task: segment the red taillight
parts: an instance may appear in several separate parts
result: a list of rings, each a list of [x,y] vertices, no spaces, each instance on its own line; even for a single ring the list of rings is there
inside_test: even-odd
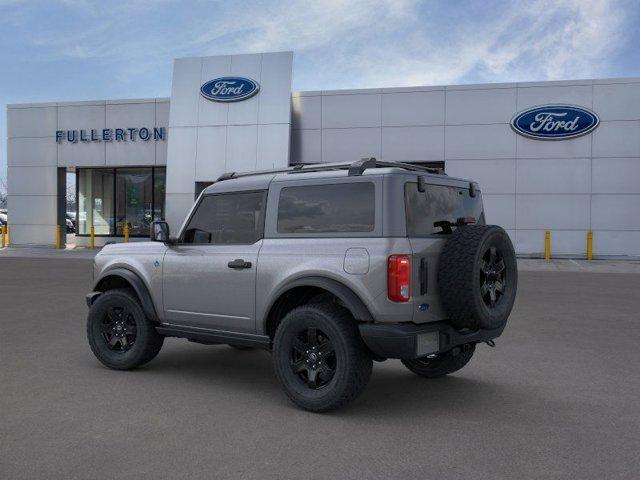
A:
[[[388,259],[388,298],[393,301],[398,302],[406,302],[410,299],[411,291],[410,287],[411,265],[411,260],[409,255],[391,255]]]

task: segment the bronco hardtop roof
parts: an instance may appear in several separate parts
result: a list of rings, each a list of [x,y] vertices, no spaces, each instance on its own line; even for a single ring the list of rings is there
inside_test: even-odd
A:
[[[349,163],[300,164],[285,168],[247,172],[228,172],[223,174],[211,185],[205,189],[204,194],[216,193],[226,191],[244,190],[253,188],[258,189],[265,188],[272,181],[282,181],[302,179],[307,177],[316,178],[348,177],[375,174],[413,174],[442,179],[447,183],[461,181],[468,183],[468,180],[458,179],[447,176],[442,169],[391,161],[381,161],[374,158],[364,158],[357,161]],[[235,180],[227,184],[226,180]]]
[[[348,175],[353,176],[362,175],[367,169],[376,168],[398,168],[409,171],[421,172],[435,174],[444,174],[443,169],[427,167],[400,162],[382,161],[371,158],[363,158],[359,160],[351,163],[299,164],[283,169],[279,169],[248,172],[228,172],[221,175],[216,182],[242,177],[258,175],[285,173],[292,174],[338,170],[348,170]]]

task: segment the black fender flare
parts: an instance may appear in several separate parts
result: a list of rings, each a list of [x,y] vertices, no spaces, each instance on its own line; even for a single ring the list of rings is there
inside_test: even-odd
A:
[[[360,298],[352,289],[336,280],[327,277],[317,276],[309,276],[295,279],[281,286],[273,296],[262,320],[264,332],[266,330],[267,322],[272,309],[280,297],[288,291],[297,287],[317,287],[326,290],[334,295],[342,301],[346,307],[352,314],[356,320],[366,322],[372,322],[373,318],[369,310],[365,304]]]
[[[95,283],[93,291],[99,293],[96,295],[89,294],[87,298],[91,297],[91,303],[103,293],[100,287],[101,283],[110,277],[119,277],[126,281],[133,289],[140,300],[142,308],[147,318],[157,323],[159,320],[152,298],[146,285],[139,275],[132,271],[125,268],[114,268],[103,273],[99,279]]]

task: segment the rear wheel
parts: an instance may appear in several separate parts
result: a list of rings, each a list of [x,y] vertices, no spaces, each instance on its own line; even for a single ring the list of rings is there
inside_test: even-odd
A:
[[[234,345],[230,344],[229,346],[234,349],[240,351],[249,351],[255,349],[252,347],[245,346],[239,345]]]
[[[158,354],[163,344],[164,337],[157,333],[154,327],[146,317],[136,297],[127,289],[116,289],[105,292],[96,299],[89,311],[87,322],[87,336],[91,350],[101,363],[112,369],[122,370],[133,369],[150,361]]]
[[[317,304],[298,307],[287,314],[278,327],[275,335],[273,349],[273,359],[275,372],[286,393],[295,404],[306,410],[320,412],[336,409],[353,400],[363,391],[370,378],[372,367],[372,360],[361,338],[356,324],[349,312],[338,306],[330,304]]]
[[[475,350],[475,345],[464,345],[455,348],[443,354],[436,355],[430,358],[426,357],[408,360],[402,360],[402,362],[409,370],[418,375],[428,378],[434,378],[441,377],[459,370],[465,366],[469,362],[473,355]]]

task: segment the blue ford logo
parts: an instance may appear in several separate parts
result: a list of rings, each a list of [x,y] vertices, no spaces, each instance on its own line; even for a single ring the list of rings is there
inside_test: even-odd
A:
[[[524,136],[536,139],[560,140],[584,135],[594,130],[599,125],[599,118],[594,112],[582,107],[566,105],[546,105],[532,108],[519,113],[511,121],[512,128],[518,133]]]
[[[260,87],[257,82],[248,78],[238,77],[221,77],[209,81],[202,85],[200,90],[202,95],[209,100],[221,102],[233,102],[247,99],[258,93]]]

